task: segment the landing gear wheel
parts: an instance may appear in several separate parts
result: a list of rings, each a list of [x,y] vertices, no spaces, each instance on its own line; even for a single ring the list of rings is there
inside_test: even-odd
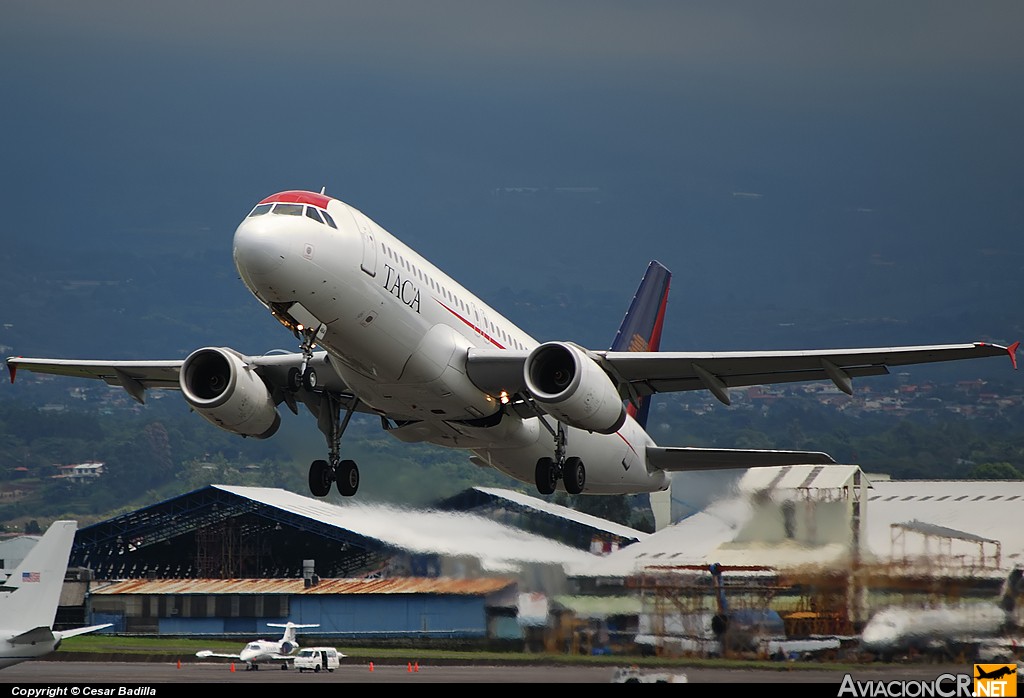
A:
[[[315,460],[310,466],[308,478],[309,489],[314,496],[322,497],[327,495],[330,491],[333,478],[333,474],[329,464],[324,460]]]
[[[313,367],[307,367],[302,375],[301,381],[302,387],[311,392],[315,390],[317,386],[317,377],[316,372]]]
[[[563,467],[563,480],[566,491],[570,494],[574,495],[579,494],[583,491],[586,481],[586,471],[582,459],[578,457],[568,457]]]
[[[292,392],[297,392],[302,386],[302,378],[300,369],[296,367],[293,367],[289,369],[287,376],[287,388]]]
[[[351,460],[344,460],[339,463],[336,472],[336,477],[337,487],[340,493],[344,496],[353,496],[357,491],[359,484],[359,473],[358,468],[355,462]]]
[[[535,472],[535,478],[537,487],[540,494],[545,495],[552,494],[555,490],[558,480],[557,469],[553,458],[544,457],[537,461]]]

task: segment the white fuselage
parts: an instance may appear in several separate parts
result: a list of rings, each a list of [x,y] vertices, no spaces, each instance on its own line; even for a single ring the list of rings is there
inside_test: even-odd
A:
[[[0,631],[4,639],[0,641],[0,669],[44,656],[56,650],[60,642],[59,635],[52,641],[39,641],[34,643],[12,644],[8,638],[13,637],[15,633]]]
[[[277,641],[259,640],[248,643],[243,650],[240,651],[239,656],[240,660],[250,665],[270,661],[276,656],[281,655],[288,655],[297,648],[297,644],[293,642],[287,643],[285,647],[281,647],[283,643]]]
[[[1007,613],[993,603],[978,603],[956,607],[947,607],[923,609],[895,608],[884,609],[872,617],[862,632],[861,643],[865,650],[876,652],[902,651],[911,648],[921,649],[938,642],[959,642],[986,637],[993,637],[1000,632],[1007,620]]]
[[[268,214],[246,217],[236,230],[233,256],[243,281],[255,296],[281,319],[282,308],[290,321],[317,329],[317,344],[328,353],[333,368],[366,406],[407,425],[390,431],[396,438],[467,449],[487,464],[523,482],[533,483],[537,459],[554,454],[554,436],[534,417],[521,418],[509,412],[497,426],[471,426],[466,422],[494,415],[500,408],[498,397],[481,391],[466,375],[465,360],[469,348],[530,350],[539,343],[356,209],[325,196],[320,203],[337,224],[336,228],[301,215]],[[581,456],[587,471],[585,493],[637,493],[664,490],[670,481],[663,471],[649,472],[645,460],[646,447],[654,443],[638,423],[629,418],[616,433],[605,435],[567,428],[566,456]]]

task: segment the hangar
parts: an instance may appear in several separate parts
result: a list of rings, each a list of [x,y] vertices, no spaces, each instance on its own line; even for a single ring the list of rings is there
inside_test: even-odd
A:
[[[402,615],[404,625],[387,625],[389,634],[454,636],[455,627],[472,628],[469,636],[506,640],[546,622],[589,637],[649,635],[652,628],[669,625],[682,608],[713,615],[716,599],[707,565],[720,562],[734,607],[771,607],[783,615],[790,633],[852,635],[879,604],[989,595],[1013,566],[1024,561],[1024,530],[1015,525],[1024,497],[1024,481],[897,481],[864,473],[855,465],[758,468],[738,478],[735,489],[664,530],[649,534],[622,527],[516,492],[475,487],[427,511],[351,501],[335,504],[276,489],[214,485],[81,529],[72,554],[72,567],[90,568],[93,580],[120,580],[108,587],[92,581],[91,609],[118,617],[126,631],[193,632],[253,633],[260,614],[287,613],[358,615],[380,602],[383,615]],[[325,625],[341,633],[371,633],[369,625],[329,618]],[[231,580],[252,582],[258,591],[220,585]],[[461,607],[473,607],[473,622],[457,621]],[[332,593],[361,605],[346,611]],[[561,637],[562,646],[598,646]],[[391,581],[386,585],[345,584],[352,581]],[[459,586],[472,580],[485,586]]]

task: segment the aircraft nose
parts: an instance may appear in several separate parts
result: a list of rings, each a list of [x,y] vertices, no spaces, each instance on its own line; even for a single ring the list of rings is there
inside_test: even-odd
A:
[[[280,222],[268,215],[244,219],[236,230],[233,241],[233,255],[236,266],[241,275],[246,279],[265,276],[273,272],[283,264],[287,256],[290,245],[289,236]]]

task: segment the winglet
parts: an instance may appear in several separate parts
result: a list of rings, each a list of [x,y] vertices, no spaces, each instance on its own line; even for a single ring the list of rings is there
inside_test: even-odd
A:
[[[1016,371],[1017,365],[1016,352],[1020,344],[1019,340],[1008,347],[1007,350],[1010,356],[1013,367]]]
[[[10,376],[10,382],[13,384],[15,381],[15,379],[17,368],[16,364],[13,364],[8,361],[7,364]]]

